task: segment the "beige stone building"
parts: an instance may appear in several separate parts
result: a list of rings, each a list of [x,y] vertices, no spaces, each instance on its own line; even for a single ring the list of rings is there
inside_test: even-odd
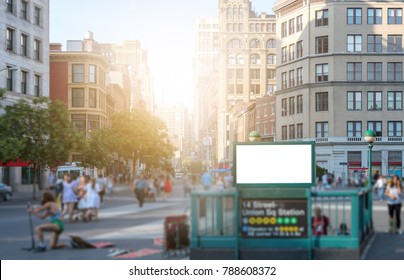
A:
[[[234,115],[238,115],[237,109],[263,96],[267,93],[273,93],[276,89],[275,74],[276,52],[275,29],[276,31],[275,17],[264,13],[259,14],[252,10],[251,2],[247,0],[219,0],[219,37],[220,49],[219,72],[218,103],[218,129],[217,158],[219,162],[231,162],[234,136],[237,129]]]
[[[317,144],[316,153],[317,164],[336,174],[336,179],[340,176],[344,179],[355,170],[363,170],[367,168],[367,148],[363,139],[364,132],[369,129],[374,130],[377,134],[377,140],[374,145],[373,170],[379,170],[384,174],[395,172],[401,174],[402,168],[404,143],[403,138],[403,64],[402,39],[404,27],[402,20],[404,3],[400,1],[336,1],[310,0],[279,0],[274,5],[277,27],[277,52],[278,56],[277,67],[277,140],[292,140],[296,139],[315,140]]]

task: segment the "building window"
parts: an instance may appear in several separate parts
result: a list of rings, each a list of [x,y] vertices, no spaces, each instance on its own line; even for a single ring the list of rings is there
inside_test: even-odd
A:
[[[362,135],[362,122],[358,121],[348,121],[347,124],[347,137],[361,137]]]
[[[288,62],[287,61],[287,47],[283,47],[282,50],[282,63]]]
[[[267,42],[266,46],[268,50],[269,49],[276,48],[276,43],[274,39],[269,39]]]
[[[294,60],[295,54],[295,44],[291,44],[290,46],[289,44],[289,58],[290,62],[292,60]]]
[[[276,77],[276,70],[274,69],[267,69],[267,79],[275,79]]]
[[[35,7],[34,10],[34,24],[38,25],[39,27],[41,24],[41,9],[39,7]]]
[[[238,80],[242,80],[243,78],[243,69],[236,69],[236,79]]]
[[[297,32],[302,31],[303,29],[303,16],[301,15],[296,18],[297,22]]]
[[[289,20],[289,35],[291,35],[295,33],[295,19],[293,18]]]
[[[255,39],[251,40],[250,44],[250,48],[261,48],[261,44],[259,40],[258,39]]]
[[[253,79],[260,79],[260,69],[250,69],[250,78]]]
[[[250,59],[250,63],[254,65],[256,65],[261,64],[260,57],[260,55],[258,54],[253,53],[252,55],[251,53]]]
[[[14,71],[9,67],[7,67],[6,74],[6,87],[8,91],[13,91],[14,74],[13,73]]]
[[[388,24],[402,24],[402,9],[400,8],[389,8],[388,11]]]
[[[88,115],[88,130],[92,131],[97,130],[100,128],[100,116],[98,115]]]
[[[303,57],[303,43],[304,42],[300,41],[296,43],[296,58],[300,58]]]
[[[21,55],[26,57],[28,54],[28,36],[24,34],[21,34],[20,41],[21,47],[20,45]]]
[[[361,52],[362,50],[362,35],[348,35],[347,38],[347,51],[350,52]]]
[[[97,108],[97,93],[96,89],[89,89],[89,108]]]
[[[23,0],[22,2],[21,0],[21,18],[27,20],[28,18],[28,2]]]
[[[303,123],[298,123],[297,126],[297,139],[302,139],[303,137]]]
[[[72,90],[72,107],[84,107],[84,89],[80,89],[77,88],[73,89]]]
[[[373,111],[377,111],[382,110],[382,92],[376,92],[372,91],[367,93],[368,101],[368,110]]]
[[[316,11],[316,26],[327,26],[328,24],[328,19],[329,15],[328,10],[318,10],[320,11]]]
[[[367,52],[378,52],[378,53],[382,52],[382,36],[380,35],[368,35],[367,38]]]
[[[323,36],[321,37],[317,37],[315,38],[316,48],[316,54],[328,53],[328,36]]]
[[[72,82],[75,83],[84,83],[84,64],[73,64],[72,67]]]
[[[297,98],[297,114],[299,114],[303,113],[303,97],[302,95],[298,95]]]
[[[235,58],[234,54],[229,54],[228,57],[228,64],[230,65],[234,65],[235,63]]]
[[[287,126],[283,126],[281,127],[282,133],[282,140],[287,140]]]
[[[86,127],[86,115],[82,114],[72,114],[71,118],[72,120],[72,124],[74,128],[75,129],[79,131],[84,132],[87,130]]]
[[[402,137],[402,121],[389,121],[388,124],[388,137]]]
[[[382,24],[382,9],[380,8],[368,8],[367,12],[368,14],[367,22],[369,25],[378,24]]]
[[[319,82],[328,81],[328,64],[317,64],[316,67],[316,81]]]
[[[268,106],[266,103],[264,106],[263,104],[264,112],[264,113],[265,118],[268,114]]]
[[[377,137],[382,137],[382,122],[380,121],[369,121],[367,127],[368,130],[373,130],[376,134]]]
[[[319,92],[317,93],[316,94],[316,110],[317,112],[324,111],[328,111],[328,92]]]
[[[295,85],[295,70],[290,70],[289,73],[289,87],[294,87]]]
[[[402,92],[394,91],[389,91],[388,94],[388,110],[393,111],[400,110],[401,112],[402,108],[402,105],[403,101],[402,96]]]
[[[262,107],[258,106],[256,108],[256,118],[260,118],[261,116],[261,108]]]
[[[96,83],[96,66],[94,65],[89,65],[89,83]]]
[[[329,132],[328,122],[316,122],[316,137],[319,138],[324,138],[328,137],[328,130]]]
[[[347,65],[347,80],[350,81],[361,81],[362,79],[362,63],[358,62],[348,62]]]
[[[347,11],[347,24],[352,25],[361,25],[362,23],[362,9],[360,8],[348,8]]]
[[[34,75],[34,95],[35,97],[39,97],[41,94],[41,76],[39,75]]]
[[[402,81],[403,79],[403,74],[402,63],[400,62],[389,62],[388,65],[387,73],[387,77],[388,81]]]
[[[388,46],[387,51],[390,52],[402,52],[402,35],[388,35]]]
[[[283,22],[281,25],[281,38],[283,38],[287,36],[287,22]]]
[[[242,42],[238,39],[233,39],[230,41],[229,42],[227,46],[228,49],[239,49],[243,48],[243,46]]]
[[[289,139],[295,139],[295,125],[289,125]]]
[[[23,94],[27,94],[27,82],[28,72],[24,71],[21,71],[21,93]]]
[[[15,1],[11,0],[6,0],[7,10],[8,12],[13,13],[13,5],[14,3],[13,2]]]
[[[40,61],[41,59],[41,41],[37,39],[35,39],[34,42],[34,59]]]
[[[275,66],[276,62],[276,55],[274,54],[268,54],[267,57],[267,64],[274,64]]]
[[[250,93],[253,94],[260,94],[260,85],[258,84],[251,84],[250,87]]]
[[[275,93],[276,89],[276,85],[272,84],[268,84],[267,87],[267,93],[269,94],[271,94]]]
[[[9,51],[13,51],[14,49],[14,39],[15,31],[13,29],[9,28],[7,28],[6,33],[6,49]]]
[[[237,64],[241,65],[244,64],[244,58],[243,54],[237,54],[236,59]]]
[[[382,79],[382,64],[381,62],[373,63],[375,62],[371,62],[367,64],[367,76],[369,81],[381,81]]]
[[[287,87],[287,72],[283,72],[281,75],[282,81],[282,89],[286,89]]]
[[[285,98],[281,100],[281,116],[286,116],[287,114],[287,99]]]
[[[362,92],[347,92],[347,110],[350,111],[361,111],[362,109]]]
[[[303,68],[301,67],[299,68],[297,68],[297,85],[302,85],[303,83]]]
[[[294,115],[295,113],[295,97],[290,97],[289,100],[289,115]]]

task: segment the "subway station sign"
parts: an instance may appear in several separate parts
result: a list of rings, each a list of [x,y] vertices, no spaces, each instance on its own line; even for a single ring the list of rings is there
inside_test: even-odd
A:
[[[305,238],[308,234],[307,199],[249,199],[241,199],[240,204],[240,222],[241,236],[245,238]]]

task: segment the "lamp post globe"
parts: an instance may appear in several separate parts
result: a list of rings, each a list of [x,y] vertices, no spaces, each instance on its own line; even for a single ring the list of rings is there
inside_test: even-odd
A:
[[[372,144],[376,139],[376,133],[372,130],[367,130],[365,133],[364,138],[367,143]]]
[[[249,137],[248,137],[250,142],[259,142],[261,140],[261,136],[259,132],[257,131],[252,131],[249,133]]]

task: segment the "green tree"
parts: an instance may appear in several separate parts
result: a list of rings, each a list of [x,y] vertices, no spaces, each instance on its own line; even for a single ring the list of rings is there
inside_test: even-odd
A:
[[[0,153],[0,161],[5,162],[19,159],[25,161],[29,161],[37,175],[45,166],[55,166],[67,160],[69,154],[74,148],[78,138],[70,123],[67,111],[64,104],[58,101],[52,102],[47,98],[40,97],[35,99],[30,102],[22,100],[13,105],[4,107],[5,112],[0,118],[0,139],[2,139],[2,147],[6,147],[5,152]],[[35,178],[33,186],[33,199],[36,199],[36,184],[38,183]],[[15,145],[9,145],[14,141]]]

